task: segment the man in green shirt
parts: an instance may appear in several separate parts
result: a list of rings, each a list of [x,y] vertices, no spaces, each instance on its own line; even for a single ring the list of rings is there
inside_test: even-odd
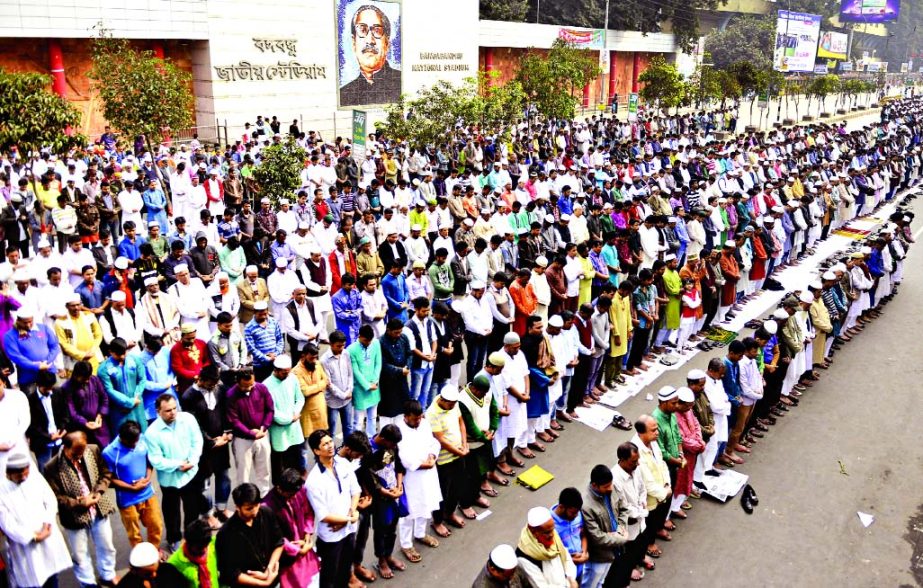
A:
[[[671,486],[675,485],[677,469],[685,466],[682,449],[682,438],[675,415],[678,394],[677,389],[671,386],[663,386],[658,393],[658,408],[653,411],[652,416],[657,420],[660,433],[657,441],[660,446],[663,457],[667,464],[670,472]]]
[[[452,298],[454,287],[454,275],[452,271],[451,266],[447,261],[448,255],[448,251],[444,248],[440,248],[435,251],[435,262],[429,267],[428,274],[433,285],[434,293],[434,302],[444,302]]]
[[[305,398],[295,377],[289,375],[293,366],[289,355],[278,355],[273,362],[273,373],[263,382],[273,399],[273,421],[269,430],[271,449],[271,467],[273,483],[277,484],[282,472],[290,467],[305,471],[303,451],[304,437],[301,426],[301,412],[305,402]]]
[[[219,587],[219,582],[215,549],[215,540],[213,536],[213,530],[207,518],[198,518],[186,527],[184,540],[180,548],[171,555],[167,561],[187,582],[187,586],[191,588],[202,588],[202,570],[206,571],[210,579],[212,588]]]

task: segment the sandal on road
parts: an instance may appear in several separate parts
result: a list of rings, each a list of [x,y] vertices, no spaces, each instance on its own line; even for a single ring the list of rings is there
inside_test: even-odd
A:
[[[412,548],[402,548],[401,551],[404,556],[409,562],[413,563],[417,563],[422,560],[422,556],[415,548],[411,547]]]
[[[416,541],[431,548],[437,548],[440,544],[438,540],[433,537],[425,534],[422,538],[417,538]]]

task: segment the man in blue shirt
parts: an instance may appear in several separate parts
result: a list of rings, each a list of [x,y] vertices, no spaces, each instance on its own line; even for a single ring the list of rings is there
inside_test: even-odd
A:
[[[87,310],[98,316],[102,314],[105,309],[104,304],[106,300],[103,292],[104,286],[102,282],[96,279],[96,268],[90,265],[82,266],[82,274],[84,281],[79,284],[74,290],[81,298],[81,302]]]
[[[119,429],[117,438],[103,450],[102,455],[112,473],[112,485],[116,490],[116,499],[122,521],[131,547],[143,542],[141,531],[141,524],[147,529],[147,542],[160,546],[163,530],[163,521],[160,510],[160,506],[152,484],[153,476],[153,468],[149,462],[147,449],[141,438],[141,426],[133,421],[126,421]]]
[[[346,347],[357,339],[360,325],[360,318],[362,305],[359,293],[355,289],[355,277],[349,273],[345,273],[341,279],[341,288],[332,297],[332,305],[335,317],[336,329],[342,331],[346,336]]]
[[[410,298],[405,276],[403,274],[403,266],[401,260],[395,259],[391,264],[389,271],[382,280],[381,287],[388,304],[387,317],[388,320],[396,318],[406,323],[408,319],[408,314],[407,310],[410,305]]]
[[[254,318],[244,327],[244,338],[249,352],[253,359],[253,367],[257,382],[261,382],[271,375],[275,358],[283,352],[284,341],[279,323],[273,318],[269,316],[268,303],[264,301],[256,301],[254,305]]]
[[[16,311],[16,319],[13,328],[6,332],[3,339],[3,346],[7,355],[18,370],[18,381],[20,389],[26,394],[34,392],[37,375],[41,371],[56,373],[55,360],[60,352],[60,348],[57,339],[50,329],[42,323],[34,324],[33,312],[29,306],[23,306]]]
[[[564,546],[570,554],[577,569],[577,579],[581,578],[585,564],[588,560],[587,539],[584,529],[584,520],[581,510],[583,506],[583,499],[580,492],[577,488],[569,487],[562,490],[559,496],[558,504],[551,508],[551,513],[555,528]]]

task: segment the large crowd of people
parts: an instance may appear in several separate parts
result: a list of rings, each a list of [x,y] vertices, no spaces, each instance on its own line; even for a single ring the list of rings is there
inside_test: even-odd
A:
[[[0,264],[0,516],[7,582],[14,587],[52,587],[69,568],[81,586],[259,586],[356,588],[398,575],[466,526],[587,407],[667,357],[674,361],[727,321],[785,267],[799,264],[823,240],[853,219],[877,211],[920,178],[923,100],[908,99],[886,105],[880,122],[849,132],[844,124],[819,124],[737,135],[726,113],[645,116],[632,123],[594,116],[584,122],[516,122],[494,132],[453,128],[439,145],[415,145],[371,134],[360,162],[341,138],[333,141],[260,117],[234,145],[162,145],[152,154],[108,131],[84,151],[3,154],[0,164],[1,224],[6,260]],[[830,364],[835,350],[852,339],[898,290],[913,214],[900,209],[860,247],[831,261],[807,287],[786,296],[777,312],[703,369],[689,371],[684,386],[659,389],[657,410],[632,422],[618,414],[612,426],[637,433],[613,455],[601,450],[586,489],[567,488],[553,507],[531,509],[517,545],[494,548],[474,586],[626,586],[642,579],[711,474],[737,466]],[[254,178],[264,148],[280,140],[296,140],[309,154],[294,194],[267,194]],[[117,580],[113,517],[117,512],[131,548],[128,574]]]

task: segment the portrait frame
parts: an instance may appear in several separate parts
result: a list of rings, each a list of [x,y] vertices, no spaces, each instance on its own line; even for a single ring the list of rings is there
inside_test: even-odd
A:
[[[334,13],[336,37],[337,83],[337,105],[342,109],[386,106],[397,101],[403,89],[403,6],[401,0],[334,0]],[[382,72],[386,76],[381,90],[376,90],[373,84],[367,84],[362,80],[358,60],[353,42],[352,23],[357,11],[366,7],[373,7],[381,12],[387,18],[390,31]]]

